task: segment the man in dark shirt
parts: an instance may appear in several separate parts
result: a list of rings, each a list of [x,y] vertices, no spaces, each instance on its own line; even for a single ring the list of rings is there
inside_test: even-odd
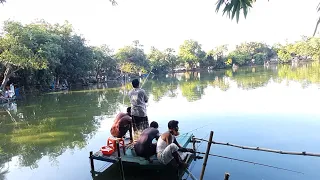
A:
[[[132,132],[132,128],[131,123],[132,125],[131,112],[131,107],[128,107],[127,109],[127,113],[122,113],[122,112],[117,115],[112,126],[110,131],[111,135],[115,137],[120,138],[124,137],[128,130],[130,133],[130,138],[131,142],[133,141]]]
[[[138,156],[143,157],[150,161],[150,158],[151,156],[156,154],[156,144],[154,144],[152,143],[153,139],[159,140],[158,139],[160,135],[158,129],[158,123],[154,121],[150,123],[150,127],[144,130],[137,141],[134,146],[135,151]]]

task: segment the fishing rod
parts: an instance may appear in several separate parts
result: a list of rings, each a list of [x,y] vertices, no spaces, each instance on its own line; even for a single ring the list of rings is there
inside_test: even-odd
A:
[[[123,92],[123,101],[122,102],[124,106],[125,94],[126,89],[125,91],[126,88],[126,84],[127,78],[126,80],[126,75],[124,73],[123,77],[124,76],[123,80],[124,78]]]
[[[229,157],[218,155],[213,154],[209,154],[210,156],[222,158],[231,160],[243,162],[251,164],[258,165],[262,166],[276,169],[281,170],[292,172],[300,174],[304,174],[305,173],[293,170],[288,169],[275,166],[259,163],[251,161],[245,160]],[[207,153],[199,152],[194,152],[197,153],[205,155]]]
[[[150,71],[147,76],[140,88],[142,88],[147,80],[148,80],[148,78],[153,69],[153,66],[152,66]]]

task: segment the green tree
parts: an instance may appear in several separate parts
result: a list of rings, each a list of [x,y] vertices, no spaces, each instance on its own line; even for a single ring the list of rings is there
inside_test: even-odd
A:
[[[268,60],[274,56],[276,55],[276,54],[271,47],[270,47],[264,43],[254,42],[250,42],[248,43],[243,43],[237,46],[236,45],[236,50],[230,53],[229,56],[229,57],[233,59],[234,62],[240,65],[248,64],[253,58],[255,64],[262,64],[265,62],[264,61]]]
[[[38,44],[44,44],[40,47],[42,50],[44,55],[48,61],[48,68],[40,70],[23,70],[18,72],[17,74],[22,75],[19,73],[28,73],[32,76],[30,84],[45,85],[49,85],[55,75],[54,71],[57,66],[61,63],[60,60],[63,55],[64,55],[65,51],[62,47],[62,37],[57,34],[53,33],[52,29],[52,25],[42,20],[34,23],[28,24],[27,23],[26,27],[30,32],[28,33],[33,35],[29,45],[32,49],[36,49]]]
[[[134,74],[138,73],[140,71],[146,71],[145,68],[146,70],[149,66],[147,59],[141,44],[137,40],[132,43],[134,44],[130,46],[126,46],[118,50],[118,51],[115,55],[116,58],[118,63],[119,68],[122,72]]]
[[[248,63],[251,59],[251,57],[249,53],[246,52],[242,52],[237,50],[232,52],[227,56],[231,59],[232,59],[232,62],[236,64],[243,65]]]
[[[168,69],[168,64],[165,60],[165,57],[163,52],[162,52],[158,49],[152,46],[150,52],[147,57],[150,62],[150,66],[152,67],[152,71],[155,73],[159,73],[163,72],[166,73]]]
[[[307,42],[303,43],[300,44],[300,52],[298,52],[302,55],[309,56],[314,60],[320,60],[320,38],[316,37],[312,37],[307,40]]]
[[[180,63],[177,57],[174,53],[175,53],[175,50],[172,48],[167,48],[165,49],[163,54],[164,54],[165,61],[166,61],[171,72],[174,72],[174,70],[179,63]]]
[[[206,52],[202,51],[201,46],[197,41],[191,40],[185,40],[183,44],[181,46],[180,44],[179,53],[179,58],[188,65],[188,68],[195,68],[197,63],[198,63],[202,60],[201,59],[205,57],[205,53]]]
[[[217,47],[213,50],[213,52],[216,57],[216,59],[218,59],[224,57],[225,54],[228,50],[228,45],[224,44],[226,45],[221,45]]]
[[[49,35],[43,31],[33,31],[29,27],[23,26],[19,23],[11,21],[4,22],[4,30],[5,34],[0,38],[0,61],[3,68],[4,66],[3,79],[1,85],[1,89],[3,90],[8,80],[13,74],[21,69],[44,69],[48,67],[48,51],[52,45],[50,42],[52,39],[52,37],[49,38],[45,35]],[[36,42],[32,40],[38,36],[43,37],[42,41]]]
[[[74,35],[67,37],[67,41],[63,42],[62,46],[65,51],[64,55],[61,57],[59,66],[55,69],[56,77],[56,81],[59,82],[60,78],[65,79],[72,82],[76,82],[78,80],[88,77],[92,62],[93,57],[92,52],[92,51],[85,43],[85,39],[77,35]]]
[[[205,58],[202,59],[202,67],[211,67],[209,66],[216,68],[223,68],[225,65],[224,60],[225,62],[225,54],[228,50],[228,45],[220,45],[211,50],[207,52]]]
[[[93,47],[93,64],[95,71],[95,76],[98,82],[100,77],[103,75],[108,76],[106,77],[111,76],[116,73],[116,62],[112,57],[113,50],[108,47],[110,46],[104,45],[103,45],[99,47]]]
[[[320,60],[320,38],[314,37],[308,38],[304,37],[303,39],[294,43],[283,45],[278,45],[276,48],[277,53],[280,60],[280,62],[287,63],[285,62],[290,62],[293,58],[301,60]]]

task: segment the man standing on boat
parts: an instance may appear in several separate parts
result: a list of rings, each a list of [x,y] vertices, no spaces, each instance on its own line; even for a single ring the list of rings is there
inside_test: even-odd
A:
[[[131,111],[131,107],[128,107],[127,109],[127,113],[124,113],[120,112],[116,117],[110,131],[111,135],[118,138],[123,138],[127,132],[128,130],[130,134],[130,140],[133,141],[132,134],[132,128],[131,123],[132,125]]]
[[[137,140],[144,129],[148,128],[149,125],[146,110],[146,103],[148,102],[148,98],[145,91],[143,89],[139,88],[139,80],[135,78],[132,82],[133,89],[129,91],[128,95],[130,100],[131,106],[132,123],[134,134],[134,139]]]
[[[162,134],[158,140],[157,145],[157,157],[160,163],[164,164],[168,164],[174,159],[178,166],[184,168],[188,167],[187,166],[187,165],[181,158],[178,152],[178,151],[183,152],[189,152],[194,153],[193,149],[191,149],[185,148],[180,146],[175,137],[179,135],[179,129],[178,124],[179,122],[174,120],[170,120],[168,124],[168,131]]]
[[[138,156],[143,157],[149,161],[151,162],[150,157],[156,154],[156,144],[154,144],[152,143],[153,139],[159,140],[158,139],[160,136],[158,129],[158,127],[159,127],[157,122],[154,121],[150,123],[150,127],[146,129],[141,133],[140,137],[137,141],[134,146],[135,151]]]

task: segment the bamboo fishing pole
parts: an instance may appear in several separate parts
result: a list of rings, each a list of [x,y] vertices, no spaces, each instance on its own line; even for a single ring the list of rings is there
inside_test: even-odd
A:
[[[320,157],[320,154],[314,153],[307,153],[306,151],[300,152],[293,152],[278,150],[269,149],[265,148],[256,147],[252,147],[237,145],[229,143],[217,142],[213,141],[212,144],[222,145],[229,146],[237,148],[245,149],[250,150],[262,151],[267,152],[282,154],[295,155],[309,156]],[[197,138],[194,139],[198,140],[208,142],[208,140]]]
[[[229,157],[213,154],[208,154],[211,156],[227,159],[232,160],[248,163],[262,166],[276,169],[292,172],[301,174],[305,174],[302,172],[301,172],[293,170],[288,169],[275,166],[259,163],[251,161],[245,160]],[[199,152],[194,152],[197,153],[201,154],[205,154],[207,153]]]
[[[147,80],[148,80],[148,78],[153,69],[153,66],[152,66],[150,71],[147,76],[140,88],[142,88]]]

